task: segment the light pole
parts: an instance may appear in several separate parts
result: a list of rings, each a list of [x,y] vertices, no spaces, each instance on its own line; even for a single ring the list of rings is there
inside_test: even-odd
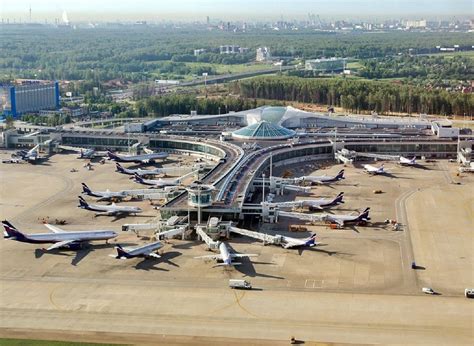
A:
[[[263,182],[262,187],[262,203],[266,202],[265,201],[265,175],[266,174],[262,173]]]

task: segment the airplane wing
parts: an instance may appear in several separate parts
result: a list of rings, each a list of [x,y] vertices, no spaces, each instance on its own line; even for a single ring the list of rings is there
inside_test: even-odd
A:
[[[231,254],[229,255],[233,258],[251,257],[255,257],[259,255],[257,254]]]
[[[58,242],[54,244],[45,250],[47,250],[48,251],[59,248],[66,246],[72,243],[76,242],[76,240],[68,240],[66,241]]]
[[[64,233],[65,231],[57,227],[53,226],[49,224],[44,224],[44,226],[48,228],[50,230],[55,233]]]
[[[145,254],[145,256],[150,257],[157,258],[161,258],[161,256],[153,252],[152,252]]]
[[[194,257],[194,258],[199,259],[205,259],[222,260],[222,256],[219,254],[215,255],[210,255]]]

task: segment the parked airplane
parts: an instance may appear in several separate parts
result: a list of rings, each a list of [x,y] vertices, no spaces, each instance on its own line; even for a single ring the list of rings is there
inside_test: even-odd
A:
[[[341,215],[327,214],[324,216],[324,220],[333,223],[335,223],[342,227],[343,226],[348,223],[364,223],[370,220],[369,213],[370,209],[368,206],[363,212],[358,215],[349,215],[351,214]]]
[[[402,165],[412,166],[416,165],[416,156],[415,156],[411,159],[406,158],[402,156],[400,156],[399,160],[399,164]]]
[[[218,247],[221,254],[202,256],[196,257],[194,258],[213,259],[222,262],[217,264],[219,266],[230,266],[239,265],[242,263],[234,262],[232,260],[233,258],[252,257],[259,256],[256,254],[248,254],[230,253],[228,248],[226,244],[224,242],[220,242]]]
[[[310,237],[301,239],[297,238],[276,235],[280,237],[280,243],[283,248],[287,249],[291,248],[304,247],[312,247],[316,246],[320,244],[315,241],[317,236],[314,232]]]
[[[162,257],[154,252],[164,246],[162,244],[159,240],[155,242],[138,247],[134,248],[124,248],[120,245],[118,245],[114,248],[117,250],[117,256],[114,258],[121,259],[127,259],[139,257],[151,258],[149,257],[158,258]],[[115,255],[110,255],[113,256]]]
[[[110,216],[115,215],[124,215],[141,213],[142,209],[138,207],[132,206],[118,206],[113,203],[108,206],[92,204],[88,204],[82,196],[78,196],[79,200],[79,207],[83,209],[91,210],[92,211],[97,211],[96,216],[102,215],[106,215]]]
[[[107,156],[107,152],[101,151],[97,151],[94,149],[86,149],[80,148],[78,159],[92,159],[96,157],[103,157]]]
[[[384,164],[383,164],[379,167],[371,166],[373,165],[365,164],[367,165],[363,165],[364,171],[369,174],[377,175],[379,174],[383,174],[387,173],[384,168]]]
[[[97,197],[98,197],[98,201],[107,201],[115,199],[120,200],[120,201],[127,197],[127,196],[123,191],[113,192],[109,190],[103,191],[93,191],[84,183],[82,183],[83,192],[81,193],[86,194],[90,196]]]
[[[138,174],[139,176],[143,176],[156,175],[164,173],[164,170],[161,168],[150,169],[148,170],[137,168],[139,169],[130,169],[123,167],[120,163],[116,162],[116,171],[117,171],[123,174],[132,175]]]
[[[19,157],[24,161],[30,162],[34,162],[39,159],[39,144],[33,148],[28,151],[26,150],[20,150],[15,154],[11,156]]]
[[[298,180],[310,182],[312,184],[328,184],[336,182],[342,179],[346,179],[344,177],[344,170],[340,170],[337,175],[333,176],[329,176],[325,175],[321,176],[303,176],[299,178],[295,179],[298,181]]]
[[[168,158],[169,154],[165,152],[161,152],[148,154],[136,155],[121,155],[115,154],[108,150],[107,154],[109,158],[109,159],[113,160],[117,162],[124,162],[147,163],[151,163],[158,159],[163,159]]]
[[[157,187],[176,186],[181,184],[181,178],[167,178],[169,179],[160,178],[156,180],[150,179],[145,179],[141,177],[136,173],[135,173],[134,177],[135,181],[141,184],[150,186]]]
[[[106,242],[110,239],[117,237],[117,232],[105,230],[81,231],[65,231],[57,227],[47,224],[44,225],[53,232],[47,233],[28,234],[20,232],[20,231],[8,221],[4,220],[2,224],[5,229],[4,236],[6,238],[22,242],[42,244],[47,243],[54,243],[53,245],[46,249],[47,251],[64,247],[72,249],[75,249],[79,247],[84,243],[97,240],[106,240]]]
[[[283,202],[269,203],[272,205],[278,206],[279,208],[292,207],[307,207],[311,210],[317,209],[321,210],[344,203],[343,198],[345,193],[341,192],[333,199],[323,199],[325,198],[317,199],[307,199],[287,202]]]

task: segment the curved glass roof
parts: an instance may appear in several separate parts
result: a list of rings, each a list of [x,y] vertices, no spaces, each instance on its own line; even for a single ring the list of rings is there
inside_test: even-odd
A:
[[[253,124],[235,131],[232,133],[233,137],[245,139],[260,139],[264,140],[281,139],[292,138],[295,134],[295,132],[278,125],[265,121],[260,121],[260,122]]]
[[[283,117],[284,116],[287,109],[286,107],[276,107],[270,106],[264,108],[261,113],[261,120],[267,121],[272,123],[275,124],[279,123],[280,121]]]

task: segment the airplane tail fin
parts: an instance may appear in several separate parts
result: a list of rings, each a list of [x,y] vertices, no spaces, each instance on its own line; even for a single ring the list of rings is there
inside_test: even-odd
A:
[[[142,177],[137,173],[135,173],[134,176],[135,180],[140,183],[144,183],[144,181]]]
[[[123,166],[120,165],[120,163],[116,162],[116,171],[123,173],[124,173],[124,169]]]
[[[109,150],[107,152],[107,156],[110,157],[108,158],[112,160],[117,159],[117,156]]]
[[[84,153],[82,149],[80,150],[80,154],[79,158],[84,158]]]
[[[82,185],[84,195],[85,194],[90,194],[92,192],[88,186],[84,183],[80,184]]]
[[[344,192],[340,192],[337,196],[333,201],[333,205],[334,204],[344,203],[343,199],[344,195]]]
[[[126,251],[123,249],[121,245],[117,244],[115,247],[117,254],[116,258],[118,259],[123,258],[130,258],[130,254]]]
[[[78,207],[84,208],[88,207],[88,204],[82,196],[78,196],[79,200],[79,205]]]
[[[370,210],[370,207],[368,207],[359,215],[359,219],[362,220],[370,220],[369,214]]]
[[[312,233],[310,237],[307,240],[305,244],[307,246],[315,246],[316,237],[317,235],[316,233]]]
[[[341,170],[340,170],[336,177],[337,180],[345,179],[344,174],[344,169],[343,169]]]
[[[2,224],[4,228],[4,238],[9,239],[9,238],[19,240],[24,239],[27,237],[22,233],[14,226],[8,221],[3,219]]]

